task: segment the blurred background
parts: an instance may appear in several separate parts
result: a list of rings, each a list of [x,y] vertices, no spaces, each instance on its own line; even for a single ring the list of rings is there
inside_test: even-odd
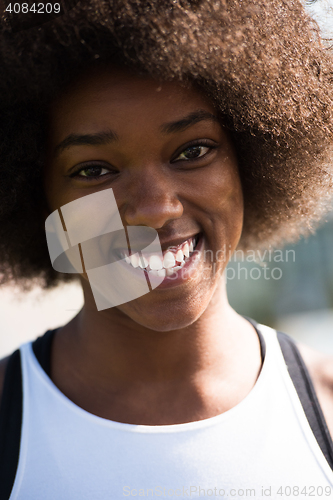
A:
[[[233,257],[227,268],[226,275],[229,300],[232,306],[241,314],[251,317],[257,321],[283,331],[298,340],[320,351],[333,354],[333,210],[325,219],[316,234],[282,250],[269,249],[265,252],[258,253],[251,252]],[[38,289],[28,293],[23,293],[12,287],[1,287],[0,292],[0,357],[9,354],[20,345],[41,335],[48,329],[63,325],[76,315],[84,302],[80,286],[72,283],[46,293]],[[328,39],[333,35],[333,0],[305,1],[306,8],[318,23],[323,36]]]
[[[265,252],[250,252],[241,259],[232,258],[228,266],[226,273],[228,295],[231,305],[241,314],[251,317],[257,321],[283,331],[298,340],[320,351],[333,354],[333,211],[326,216],[326,222],[317,230],[316,234],[301,240],[295,245],[285,247],[281,250],[269,249]]]

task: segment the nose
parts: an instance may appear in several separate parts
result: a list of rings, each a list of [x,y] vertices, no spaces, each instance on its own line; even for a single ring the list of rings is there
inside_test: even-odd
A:
[[[124,221],[126,225],[144,225],[157,229],[162,228],[168,221],[182,217],[183,211],[183,206],[177,195],[176,185],[169,175],[163,172],[162,169],[146,169],[132,179],[130,187],[128,185],[125,207],[123,214]]]

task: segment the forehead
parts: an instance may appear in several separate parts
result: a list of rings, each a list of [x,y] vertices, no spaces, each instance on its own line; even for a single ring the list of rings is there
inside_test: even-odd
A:
[[[183,84],[177,81],[161,82],[149,77],[141,77],[127,70],[98,68],[90,73],[84,74],[67,87],[66,91],[51,105],[49,114],[51,131],[58,141],[70,133],[89,133],[106,126],[110,126],[110,121],[119,128],[138,130],[140,128],[159,127],[161,123],[169,121],[199,109],[214,113],[214,107],[202,92],[192,86]]]

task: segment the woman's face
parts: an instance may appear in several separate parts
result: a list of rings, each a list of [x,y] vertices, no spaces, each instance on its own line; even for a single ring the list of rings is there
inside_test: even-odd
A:
[[[197,250],[189,260],[192,271],[175,280],[175,274],[164,280],[162,285],[141,297],[103,312],[112,315],[120,312],[140,324],[158,331],[172,330],[190,325],[205,311],[220,281],[226,262],[223,256],[234,250],[240,238],[243,216],[243,199],[235,154],[228,135],[219,122],[213,105],[197,89],[174,82],[159,82],[149,78],[136,76],[125,70],[112,68],[94,70],[79,79],[50,108],[48,156],[45,172],[45,187],[48,204],[51,212],[76,199],[103,190],[112,188],[124,226],[149,226],[158,232],[162,250],[178,245],[200,234]],[[90,288],[86,280],[82,277],[84,289]]]

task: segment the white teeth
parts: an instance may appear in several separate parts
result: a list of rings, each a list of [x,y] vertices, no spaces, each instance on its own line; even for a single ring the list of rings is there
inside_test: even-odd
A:
[[[139,259],[139,266],[142,268],[146,268],[148,265],[148,261],[142,254]]]
[[[139,256],[136,252],[136,254],[132,254],[130,257],[131,265],[135,268],[139,266]]]
[[[182,265],[178,265],[180,266],[175,266],[171,268],[167,269],[166,270],[166,275],[169,276],[170,276],[179,270],[184,266]]]
[[[143,269],[147,269],[151,273],[157,276],[164,277],[165,275],[169,276],[179,269],[183,267],[194,250],[195,238],[192,238],[187,241],[176,251],[176,254],[169,250],[161,257],[157,255],[151,255],[146,258],[142,253],[136,253],[128,256],[125,251],[122,254],[122,258],[124,258],[127,264],[131,264],[135,269],[139,266]]]
[[[181,249],[179,249],[176,254],[176,257],[175,258],[177,262],[182,262],[184,259],[184,255]]]
[[[183,253],[185,257],[189,257],[189,246],[187,242],[186,242],[182,250]]]
[[[163,266],[165,269],[169,269],[175,266],[176,263],[174,255],[171,251],[167,251],[163,259]]]
[[[148,273],[153,275],[158,276],[159,270],[154,270],[150,269]]]
[[[164,269],[156,270],[153,269],[149,270],[149,275],[151,275],[151,274],[155,276],[162,277],[164,278],[166,274],[166,270]]]
[[[149,265],[152,270],[160,270],[163,268],[163,264],[162,261],[159,256],[155,255],[152,255],[149,260]]]

